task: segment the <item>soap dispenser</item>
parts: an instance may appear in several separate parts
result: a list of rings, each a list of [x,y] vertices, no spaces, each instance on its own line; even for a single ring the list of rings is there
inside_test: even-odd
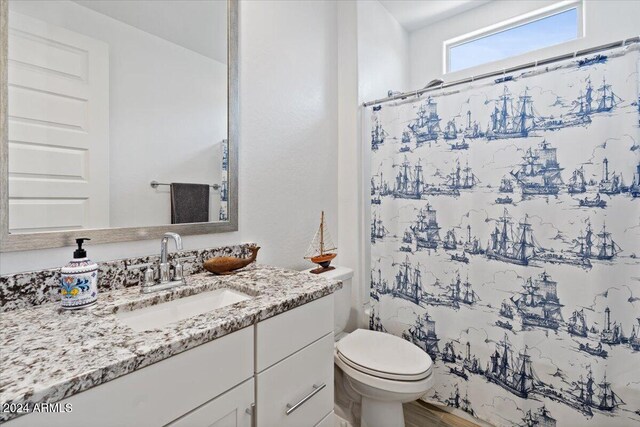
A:
[[[76,238],[77,249],[73,252],[73,259],[66,266],[61,269],[61,302],[62,308],[73,310],[88,307],[96,303],[98,290],[97,288],[98,270],[98,265],[87,258],[86,250],[82,248],[84,241],[91,240],[87,238]]]

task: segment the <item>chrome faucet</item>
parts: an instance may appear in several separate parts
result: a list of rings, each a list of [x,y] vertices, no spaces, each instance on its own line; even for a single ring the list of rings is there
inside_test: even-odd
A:
[[[168,241],[171,237],[175,242],[177,252],[183,249],[181,237],[178,233],[166,232],[161,241],[160,264],[160,284],[170,283],[171,279],[171,266],[167,259],[168,257]],[[174,279],[182,279],[182,271],[180,271],[179,277],[174,277]],[[178,262],[177,266],[180,266],[180,270],[183,270]]]
[[[177,252],[183,249],[181,236],[178,233],[166,232],[162,238],[161,245],[159,271],[159,280],[155,283],[155,271],[154,266],[149,267],[145,274],[145,279],[142,286],[142,293],[148,293],[168,289],[185,284],[183,272],[183,267],[177,259],[173,266],[173,277],[171,273],[172,266],[168,259],[168,244],[169,238],[173,239],[175,243]]]

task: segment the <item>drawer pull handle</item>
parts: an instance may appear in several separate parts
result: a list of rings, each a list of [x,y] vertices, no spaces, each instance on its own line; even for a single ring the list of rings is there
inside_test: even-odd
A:
[[[290,415],[292,413],[319,392],[327,386],[324,382],[323,384],[319,385],[319,386],[314,384],[313,387],[313,391],[306,396],[297,403],[295,405],[287,404],[287,406],[286,415]]]

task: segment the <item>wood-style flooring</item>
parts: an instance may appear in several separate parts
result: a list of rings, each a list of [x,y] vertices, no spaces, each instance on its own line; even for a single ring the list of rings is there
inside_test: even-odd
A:
[[[404,404],[405,423],[406,427],[479,427],[479,425],[457,416],[438,407],[422,401],[417,401]]]

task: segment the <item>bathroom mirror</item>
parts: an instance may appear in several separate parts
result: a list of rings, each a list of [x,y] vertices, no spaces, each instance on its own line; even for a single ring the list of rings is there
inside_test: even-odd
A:
[[[185,235],[237,231],[237,126],[238,120],[237,1],[203,0],[1,0],[0,91],[0,167],[0,201],[1,251],[9,251],[68,246],[78,237],[90,237],[93,244],[155,238],[170,230]]]

